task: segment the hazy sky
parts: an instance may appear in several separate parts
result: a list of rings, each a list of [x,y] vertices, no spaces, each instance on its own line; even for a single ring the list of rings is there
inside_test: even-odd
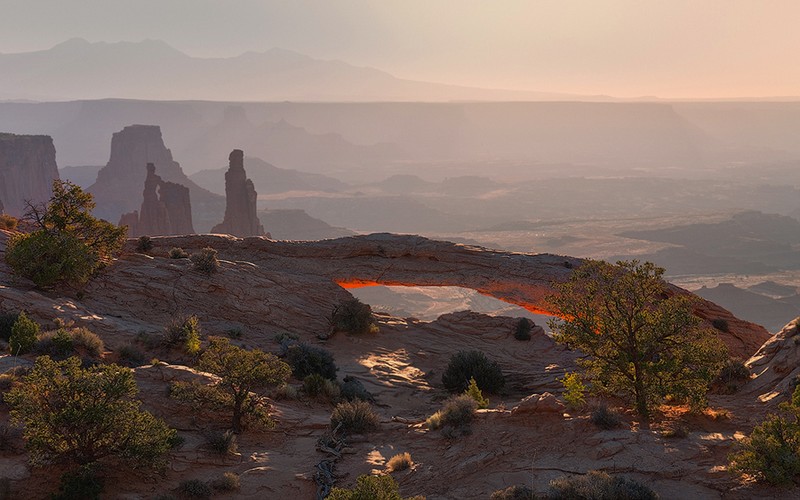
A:
[[[96,41],[160,39],[193,56],[229,56],[276,47],[291,49],[322,59],[340,59],[356,65],[373,66],[406,78],[475,86],[621,96],[714,97],[800,95],[800,0],[787,0],[315,0],[0,0],[0,52],[8,53],[44,49],[74,36]]]

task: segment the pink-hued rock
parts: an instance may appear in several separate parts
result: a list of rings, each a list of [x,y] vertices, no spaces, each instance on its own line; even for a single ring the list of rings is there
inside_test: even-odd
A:
[[[564,405],[552,393],[546,392],[542,394],[533,394],[524,398],[519,404],[512,409],[511,413],[515,415],[522,414],[550,413],[563,414],[564,410]]]
[[[243,151],[236,149],[229,154],[229,169],[225,174],[226,208],[223,222],[213,227],[211,233],[228,234],[240,237],[264,235],[264,229],[256,215],[257,207],[257,194],[252,181],[247,178],[243,163],[244,155]]]
[[[35,204],[48,201],[52,194],[52,181],[60,178],[56,162],[56,153],[52,138],[44,135],[20,135],[0,133],[0,211],[16,217],[22,216],[26,208],[26,200]]]
[[[193,234],[190,194],[189,188],[176,183],[165,181],[155,173],[155,167],[154,163],[147,163],[147,176],[144,183],[143,200],[140,213],[136,211],[122,215],[119,224],[128,226],[128,233],[129,237],[162,235]]]

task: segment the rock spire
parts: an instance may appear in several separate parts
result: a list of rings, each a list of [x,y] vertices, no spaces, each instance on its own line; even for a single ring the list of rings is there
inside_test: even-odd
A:
[[[165,181],[155,173],[156,168],[153,163],[148,163],[146,167],[146,175],[144,183],[143,199],[140,210],[123,214],[120,220],[120,225],[128,225],[128,235],[132,237],[146,235],[173,235],[194,234],[193,229],[189,188],[177,183]]]
[[[226,201],[226,208],[223,222],[213,227],[211,232],[229,234],[240,237],[264,235],[264,229],[256,214],[257,194],[252,181],[247,178],[243,163],[244,155],[243,150],[235,149],[229,154],[229,168],[225,175]]]

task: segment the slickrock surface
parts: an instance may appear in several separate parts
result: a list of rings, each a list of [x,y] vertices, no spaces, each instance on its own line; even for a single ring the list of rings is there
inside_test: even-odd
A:
[[[542,493],[551,478],[598,469],[627,476],[648,484],[664,498],[733,499],[788,497],[798,492],[739,482],[724,469],[734,444],[775,405],[759,396],[781,385],[797,368],[794,333],[775,336],[749,363],[757,375],[735,395],[711,395],[711,406],[729,411],[731,419],[685,414],[685,409],[670,407],[646,429],[632,414],[623,412],[621,427],[602,431],[589,422],[589,410],[563,408],[561,376],[576,369],[577,353],[557,344],[541,329],[533,329],[531,341],[514,340],[515,319],[465,311],[443,315],[433,323],[378,315],[379,333],[364,335],[335,334],[322,343],[316,336],[328,332],[327,317],[333,305],[350,295],[340,286],[370,283],[463,286],[540,311],[553,280],[565,279],[579,260],[561,256],[516,254],[429,240],[421,237],[382,234],[304,243],[213,235],[155,237],[151,255],[134,254],[135,239],[127,242],[127,253],[90,282],[80,295],[36,292],[25,281],[13,278],[1,259],[8,233],[0,231],[0,310],[26,309],[35,319],[50,327],[55,317],[72,320],[97,332],[106,343],[108,361],[116,359],[121,347],[142,336],[157,336],[177,314],[198,314],[204,336],[242,330],[233,343],[278,352],[275,333],[289,332],[332,351],[339,369],[337,378],[354,377],[373,395],[381,429],[365,436],[349,436],[346,451],[335,467],[341,486],[352,486],[359,474],[379,472],[392,455],[409,451],[415,464],[410,470],[394,473],[404,496],[426,495],[429,500],[488,498],[492,491],[514,484],[527,484]],[[278,424],[273,431],[245,431],[239,438],[238,454],[223,459],[205,449],[206,434],[225,430],[229,416],[180,404],[166,396],[171,380],[210,381],[214,378],[179,365],[191,365],[191,358],[177,351],[135,344],[145,351],[145,364],[134,371],[144,406],[178,429],[185,442],[170,454],[170,464],[163,477],[124,468],[109,468],[104,495],[110,498],[151,498],[168,493],[175,495],[180,482],[189,479],[210,480],[230,471],[240,475],[241,489],[230,498],[314,498],[313,466],[328,455],[316,450],[317,440],[327,432],[332,405],[307,398],[271,401]],[[450,356],[464,349],[479,349],[498,362],[508,379],[503,394],[489,394],[490,408],[479,412],[469,434],[452,440],[425,427],[423,420],[437,410],[447,396],[440,379]],[[54,490],[60,470],[28,467],[19,436],[10,438],[17,451],[0,453],[0,467],[12,480],[12,492],[25,491],[26,498],[47,498]],[[767,335],[761,328],[738,320],[709,302],[699,302],[697,311],[707,318],[725,317],[736,336],[722,337],[744,353]],[[221,271],[210,276],[193,270],[189,260],[165,257],[173,246],[194,252],[208,245],[220,251]],[[660,432],[676,424],[687,426],[688,436],[668,439]],[[0,409],[0,424],[7,422],[7,411]],[[149,366],[152,357],[168,362]],[[528,406],[531,412],[510,409]]]
[[[56,153],[52,138],[44,135],[20,135],[0,133],[0,211],[18,217],[24,213],[26,200],[36,203],[46,202],[52,196],[52,181],[59,178],[56,160]]]
[[[237,237],[257,236],[264,235],[264,229],[257,216],[257,195],[253,182],[247,176],[244,167],[244,154],[242,150],[235,149],[229,154],[229,168],[225,175],[226,207],[223,222],[213,227],[211,233],[229,234]]]
[[[165,181],[155,173],[155,166],[152,162],[146,165],[147,175],[144,185],[143,200],[140,212],[134,212],[123,214],[118,225],[128,225],[128,237],[136,237],[144,235],[161,235],[194,234],[189,188],[176,183]]]

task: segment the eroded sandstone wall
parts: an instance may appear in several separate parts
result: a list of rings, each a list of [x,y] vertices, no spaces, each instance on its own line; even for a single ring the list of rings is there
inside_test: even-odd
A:
[[[38,203],[46,202],[50,199],[52,192],[52,181],[59,178],[56,160],[56,153],[52,138],[44,135],[28,135],[0,134],[0,201],[3,205],[3,210],[10,215],[19,217],[24,213],[27,201]]]

